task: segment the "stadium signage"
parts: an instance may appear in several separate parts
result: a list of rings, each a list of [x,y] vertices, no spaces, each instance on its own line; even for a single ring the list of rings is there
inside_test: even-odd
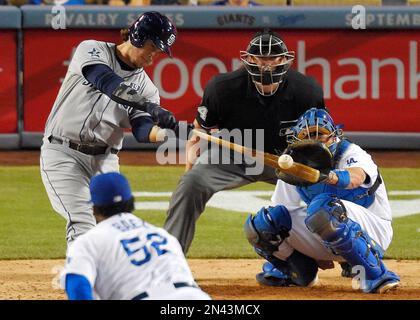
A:
[[[277,18],[277,19],[279,26],[287,26],[294,25],[301,21],[305,20],[306,18],[304,14],[294,14],[292,15],[279,15]]]
[[[301,73],[306,73],[307,68],[316,66],[322,69],[322,77],[324,93],[325,98],[330,99],[332,94],[331,91],[340,99],[347,100],[358,98],[364,99],[368,98],[373,99],[380,99],[381,92],[384,94],[380,87],[382,71],[386,67],[396,70],[393,77],[396,89],[392,93],[398,99],[405,99],[406,97],[411,100],[418,99],[418,88],[420,80],[420,70],[418,70],[418,41],[410,41],[406,47],[407,51],[406,59],[390,56],[386,58],[382,59],[373,58],[369,59],[363,59],[355,57],[350,57],[342,59],[338,59],[335,65],[323,57],[313,57],[310,59],[306,59],[306,54],[305,41],[298,41],[297,48],[297,68]],[[338,68],[345,65],[348,66],[353,66],[356,72],[332,79],[331,73],[331,69]],[[347,82],[354,82],[357,84],[354,90],[345,92],[344,88]],[[404,65],[404,60],[409,61],[408,65]],[[370,93],[367,88],[370,80]],[[369,68],[370,74],[367,72]],[[391,74],[387,73],[388,77]]]
[[[96,14],[90,13],[86,14],[82,13],[66,13],[66,25],[80,26],[84,26],[88,27],[93,26],[102,26],[104,27],[115,26],[118,17],[118,13],[100,13]],[[45,24],[50,26],[55,15],[51,14],[45,14]]]
[[[245,14],[226,14],[217,17],[217,22],[219,26],[223,26],[229,24],[244,24],[250,26],[254,25],[256,18],[252,16]]]
[[[367,27],[416,27],[420,26],[420,13],[366,13],[366,23]],[[353,17],[351,13],[346,16],[346,25],[351,26],[351,21]]]
[[[16,38],[16,34],[15,30],[1,30],[0,35],[0,63],[1,61],[0,70],[0,116],[0,134],[7,133],[9,134],[17,132],[17,103],[16,99],[17,93],[17,76],[16,53],[17,49],[15,40]]]
[[[249,8],[233,7],[222,8],[218,7],[184,6],[172,6],[163,8],[155,8],[173,20],[178,27],[191,29],[204,28],[247,28],[280,27],[287,26],[293,29],[329,29],[333,28],[346,29],[352,29],[351,21],[355,17],[351,7],[275,7],[265,6]],[[65,11],[69,16],[65,24],[70,28],[82,28],[86,27],[99,28],[105,27],[114,28],[124,28],[144,11],[145,7],[117,7],[95,6],[68,6]],[[366,18],[367,28],[377,29],[414,28],[420,26],[420,12],[414,7],[404,6],[406,7],[366,7]],[[23,16],[23,27],[28,28],[32,27],[45,28],[51,27],[52,6],[39,6],[23,5],[21,9]]]

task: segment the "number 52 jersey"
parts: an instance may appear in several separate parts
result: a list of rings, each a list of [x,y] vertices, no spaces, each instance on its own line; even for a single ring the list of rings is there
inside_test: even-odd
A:
[[[94,290],[96,298],[107,300],[124,300],[131,299],[141,292],[156,292],[157,288],[173,288],[174,283],[187,283],[196,287],[195,282],[180,245],[177,239],[164,230],[147,223],[141,219],[130,213],[122,213],[111,217],[101,222],[92,229],[78,238],[68,247],[66,264],[61,276],[61,283],[65,288],[65,275],[70,274],[77,274],[86,277]],[[161,289],[163,296],[154,299],[166,299]]]

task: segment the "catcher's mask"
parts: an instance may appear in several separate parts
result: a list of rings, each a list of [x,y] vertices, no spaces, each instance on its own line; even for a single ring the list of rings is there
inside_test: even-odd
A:
[[[276,92],[281,82],[283,82],[287,72],[292,64],[296,53],[288,50],[285,44],[278,34],[269,30],[264,30],[263,32],[259,32],[253,37],[245,51],[240,51],[240,58],[251,77],[259,93],[264,96],[271,96]],[[278,84],[275,86],[271,86],[271,90],[267,94],[258,84],[264,86]]]
[[[336,138],[341,138],[343,134],[342,129],[343,125],[335,125],[333,120],[327,111],[323,109],[311,108],[304,113],[297,121],[297,124],[291,128],[292,133],[288,137],[288,142],[292,143],[296,141],[307,140],[319,140],[326,144],[326,145],[334,156],[339,139]],[[329,139],[333,137],[336,139]]]

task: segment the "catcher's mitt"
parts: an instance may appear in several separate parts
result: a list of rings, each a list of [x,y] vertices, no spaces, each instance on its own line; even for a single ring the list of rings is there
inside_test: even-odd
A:
[[[283,153],[291,156],[295,162],[300,163],[319,170],[321,174],[319,182],[320,182],[327,178],[333,164],[333,156],[328,148],[321,142],[314,140],[301,140],[303,141],[298,141],[289,145]],[[298,186],[308,186],[314,184],[300,178],[290,175],[279,170],[276,170],[276,173],[279,178],[287,183]]]

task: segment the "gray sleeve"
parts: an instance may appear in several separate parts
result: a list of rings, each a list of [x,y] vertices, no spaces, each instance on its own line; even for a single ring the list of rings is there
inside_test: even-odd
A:
[[[160,105],[160,100],[159,91],[158,89],[151,80],[144,70],[142,73],[142,78],[141,76],[139,85],[140,89],[139,92],[141,96],[152,102],[157,104]],[[143,116],[150,116],[150,114],[139,110],[133,109],[129,113],[130,122],[131,121],[136,118]]]
[[[69,70],[77,74],[82,75],[82,70],[84,66],[95,64],[104,64],[111,67],[111,58],[108,53],[105,49],[100,42],[93,40],[87,40],[80,43],[76,49],[69,66]]]
[[[143,72],[143,76],[140,81],[141,81],[140,88],[141,86],[141,95],[151,102],[158,104],[160,104],[160,97],[158,88],[154,84],[146,73],[147,72]]]

